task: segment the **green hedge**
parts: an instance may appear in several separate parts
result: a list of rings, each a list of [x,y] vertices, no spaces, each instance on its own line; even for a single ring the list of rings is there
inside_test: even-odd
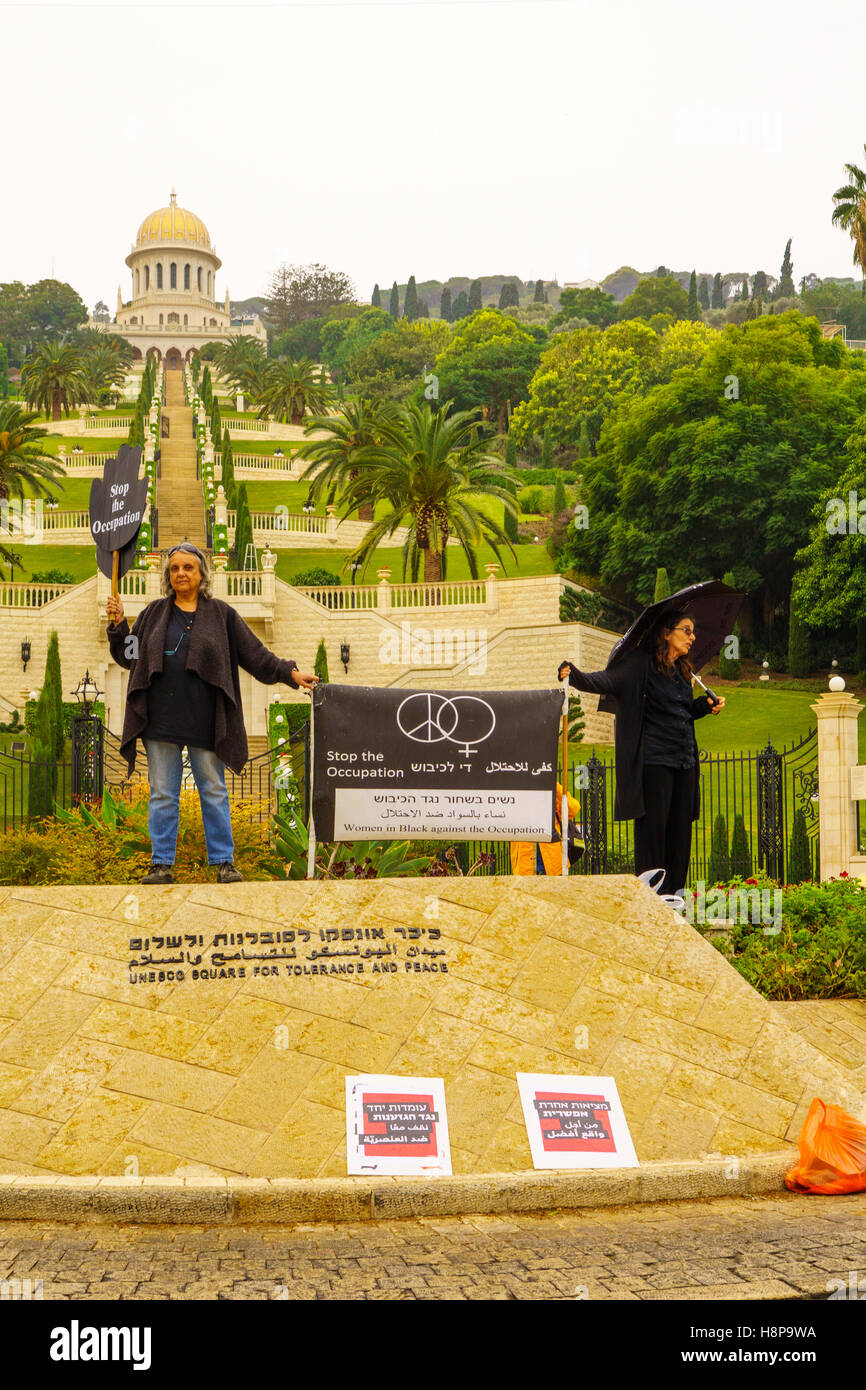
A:
[[[83,710],[83,706],[77,701],[65,702],[61,704],[64,737],[71,737],[73,718]],[[38,701],[28,700],[25,706],[24,732],[32,736],[35,729],[35,715]],[[105,705],[101,702],[94,702],[89,705],[90,712],[104,722],[105,716]]]

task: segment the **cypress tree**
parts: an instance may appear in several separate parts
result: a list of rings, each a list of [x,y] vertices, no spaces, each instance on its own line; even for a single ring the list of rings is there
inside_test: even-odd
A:
[[[809,674],[811,667],[811,645],[809,628],[803,623],[796,594],[792,590],[789,608],[789,625],[788,664],[789,674],[795,677],[804,677]]]
[[[235,556],[235,568],[243,569],[247,547],[253,540],[252,524],[248,501],[246,483],[242,482],[237,489],[236,517],[234,550]]]
[[[396,279],[391,288],[389,306],[389,312],[392,318],[396,320],[400,314],[400,307],[399,292]]]
[[[8,356],[6,348],[4,344],[0,342],[0,401],[7,399],[9,395],[10,388],[8,370]]]
[[[442,290],[440,302],[440,317],[442,320],[450,323],[453,318],[452,300],[450,287],[446,286]]]
[[[572,694],[569,700],[568,733],[568,742],[578,743],[583,741],[585,726],[584,714],[579,694]]]
[[[767,294],[767,274],[762,270],[758,270],[753,278],[752,291],[752,296],[753,300],[763,300]]]
[[[749,297],[749,276],[746,274],[743,279],[740,292],[738,298],[742,301],[748,301]]]
[[[786,878],[789,883],[801,883],[812,879],[811,855],[805,815],[801,809],[797,809],[795,813],[788,853],[788,861]]]
[[[727,833],[725,817],[720,813],[715,818],[713,826],[710,855],[707,872],[707,878],[708,884],[723,883],[727,882],[731,875]]]
[[[470,314],[479,310],[482,308],[482,288],[480,279],[476,279],[471,282],[469,291],[468,302],[468,311]]]
[[[698,302],[697,281],[696,272],[693,268],[690,277],[688,293],[687,316],[692,321],[697,320],[701,317]]]
[[[43,818],[52,815],[56,790],[57,763],[49,746],[35,733],[31,749],[31,755],[29,781],[28,811],[31,820]]]
[[[789,238],[786,244],[780,271],[780,278],[773,298],[781,298],[793,296],[795,292],[793,277],[793,265],[791,257],[791,250],[792,238]]]
[[[724,296],[721,273],[716,272],[713,281],[711,304],[712,308],[724,308]]]
[[[657,570],[653,602],[659,602],[669,597],[671,593],[670,584],[666,568],[657,568]]]
[[[371,307],[375,307],[377,308],[381,307],[381,298],[379,285],[376,282],[373,289],[371,299]]]
[[[452,321],[457,321],[468,316],[470,310],[468,297],[465,290],[461,290],[454,302]]]
[[[322,684],[328,683],[329,679],[328,665],[325,641],[321,638],[317,651],[314,663],[314,673],[319,677]]]
[[[549,468],[553,467],[553,441],[549,426],[545,425],[543,431],[542,441],[541,464],[541,468]]]
[[[47,710],[46,731],[50,739],[49,745],[53,755],[58,761],[62,759],[65,745],[65,737],[63,725],[63,699],[58,632],[52,629],[49,639],[43,688]]]
[[[698,291],[698,298],[702,310],[708,310],[710,306],[709,292],[706,277],[702,277],[700,283]]]
[[[533,297],[533,302],[544,303],[546,298],[544,287],[544,283],[542,279],[538,279],[536,282]]]
[[[561,476],[557,476],[554,490],[552,515],[555,518],[566,511],[568,504],[564,484]]]
[[[730,854],[730,873],[732,877],[748,878],[752,876],[752,864],[749,840],[746,830],[743,814],[738,812],[735,816],[733,826]]]
[[[237,487],[234,473],[232,447],[228,431],[226,431],[222,443],[222,485],[225,493],[227,505],[231,508],[235,508],[237,500]]]
[[[46,678],[40,691],[34,716],[29,783],[29,815],[31,819],[39,819],[53,814],[57,773],[55,700]]]
[[[410,275],[407,285],[404,303],[403,316],[410,321],[414,321],[419,315],[419,306],[415,279],[414,275]]]
[[[577,457],[580,459],[590,458],[591,454],[591,450],[588,430],[586,418],[582,417],[580,423]]]
[[[504,282],[500,292],[499,305],[499,309],[502,310],[509,307],[519,307],[519,296],[516,284],[513,282]]]
[[[730,657],[725,654],[725,648],[723,643],[718,662],[720,676],[727,680],[739,680],[741,676],[741,666],[739,657]],[[731,588],[735,587],[733,573],[729,571],[723,575],[723,582]],[[735,622],[733,635],[739,637],[739,626]]]
[[[418,303],[418,309],[417,318],[430,318],[429,307],[427,301],[419,298]]]
[[[219,448],[221,440],[221,418],[218,401],[215,398],[211,415],[211,431],[214,448]]]

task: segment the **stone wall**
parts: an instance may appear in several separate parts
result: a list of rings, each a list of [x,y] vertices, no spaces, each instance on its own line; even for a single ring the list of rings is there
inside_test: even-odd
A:
[[[295,660],[302,670],[312,670],[320,639],[325,641],[331,681],[341,684],[443,689],[539,689],[555,685],[558,663],[566,657],[585,669],[601,669],[618,635],[578,624],[562,624],[557,617],[561,582],[557,575],[488,583],[486,603],[411,609],[331,611],[289,584],[277,580],[273,621],[251,618],[252,631],[277,654]],[[41,609],[4,611],[0,631],[0,699],[22,706],[24,693],[41,686],[50,630],[58,629],[63,689],[68,699],[87,669],[103,692],[109,729],[120,733],[128,674],[112,661],[97,605],[96,576]],[[242,670],[241,686],[247,732],[258,737],[267,733],[267,704],[274,694],[305,701],[307,697],[284,686],[265,687]],[[610,742],[614,721],[596,713],[597,697],[583,696],[587,741]],[[25,638],[31,641],[32,659],[25,676],[20,665],[20,644]],[[349,672],[345,674],[338,658],[342,642],[350,646]]]

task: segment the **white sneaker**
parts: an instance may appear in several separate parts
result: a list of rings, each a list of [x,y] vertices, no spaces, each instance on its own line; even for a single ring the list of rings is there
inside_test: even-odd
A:
[[[666,871],[662,868],[649,870],[637,876],[638,880],[650,887],[652,891],[657,892],[662,886],[665,876]]]

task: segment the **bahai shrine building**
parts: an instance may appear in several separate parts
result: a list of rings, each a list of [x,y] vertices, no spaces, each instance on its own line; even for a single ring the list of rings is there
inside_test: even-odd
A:
[[[266,330],[258,315],[233,328],[228,289],[221,304],[216,299],[216,274],[222,265],[204,223],[196,214],[179,206],[174,188],[168,206],[155,210],[143,220],[126,261],[131,277],[131,298],[125,301],[118,286],[116,315],[111,325],[91,323],[96,327],[118,332],[133,346],[134,361],[143,361],[151,352],[169,368],[177,368],[205,343],[225,340],[240,331],[267,344]]]

